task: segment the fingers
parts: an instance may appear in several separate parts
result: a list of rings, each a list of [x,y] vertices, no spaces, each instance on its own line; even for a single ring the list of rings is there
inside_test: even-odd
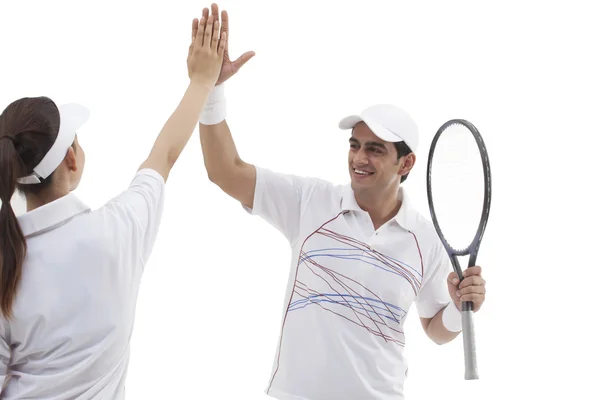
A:
[[[227,33],[228,35],[229,33],[229,22],[228,15],[227,11],[223,10],[221,13],[221,19],[222,31]]]
[[[224,41],[222,35],[220,39],[217,39],[217,43],[214,42],[214,38],[215,34],[218,38],[221,33],[220,28],[221,21],[219,21],[219,6],[213,2],[210,6],[210,8],[211,14],[215,20],[215,29],[213,32],[213,45],[214,43],[213,49],[217,49],[217,53],[222,54],[219,51],[221,47],[221,43],[225,43],[227,42],[226,38]],[[217,46],[219,46],[218,50]]]
[[[465,287],[472,286],[485,286],[485,281],[481,276],[475,275],[477,276],[471,276],[467,278],[466,278],[461,282],[460,283],[458,287],[461,289]]]
[[[232,63],[232,67],[235,74],[245,63],[246,63],[256,54],[252,51],[250,51],[245,53]]]
[[[198,21],[198,19],[194,19],[192,26],[192,34],[193,38],[190,50],[194,45],[195,42],[198,47],[204,47],[213,49],[218,52],[218,47],[221,42],[226,43],[226,39],[221,41],[222,37],[219,33],[221,28],[219,20],[215,21],[214,15],[205,16],[208,14],[208,9],[204,9],[202,18]]]
[[[461,300],[462,301],[466,301],[468,300],[463,300],[462,296],[473,294],[485,295],[486,292],[485,287],[481,286],[468,286],[466,287],[461,289],[456,292],[456,294]]]
[[[210,47],[211,45],[212,34],[213,32],[214,18],[211,14],[207,20],[205,29],[204,33],[203,46],[206,47]]]
[[[213,50],[217,50],[219,43],[219,27],[220,29],[219,21],[215,21],[214,23],[214,27],[212,31],[212,40],[211,47]]]
[[[460,297],[460,301],[463,302],[471,301],[475,304],[480,305],[484,302],[485,298],[485,294],[473,293],[471,294],[465,294],[461,296]]]
[[[460,302],[473,302],[473,311],[478,311],[485,300],[486,290],[486,281],[481,276],[482,268],[479,266],[474,266],[466,269],[463,273],[463,279],[458,286],[458,290],[455,293]],[[456,273],[452,272],[449,276],[449,280],[457,279]]]
[[[192,54],[195,44],[198,30],[199,26],[199,20],[196,18],[194,18],[192,24],[192,33],[191,42],[189,48],[188,56]]]
[[[459,282],[459,278],[457,273],[456,272],[452,272],[448,275],[448,279],[447,279],[450,284],[457,285]]]
[[[199,45],[201,46],[203,45],[204,29],[209,16],[209,10],[208,8],[204,8],[202,12],[202,17],[201,21],[204,20],[204,24],[205,23],[203,27],[201,27],[199,34],[197,33],[196,37],[199,38],[200,38]]]
[[[479,266],[468,267],[464,272],[463,270],[463,277],[467,277],[475,275],[481,275],[482,271],[482,268]]]
[[[197,45],[197,47],[201,47],[203,45],[203,41],[207,20],[206,18],[202,17],[199,22],[199,26],[196,35],[195,42]]]
[[[218,21],[219,19],[219,12],[218,5],[214,3],[212,3],[211,6],[211,12],[215,19],[215,21]]]
[[[219,42],[219,46],[217,51],[219,55],[219,56],[223,56],[225,50],[227,46],[227,34],[226,32],[222,32],[221,35]]]
[[[199,24],[199,20],[196,18],[195,17],[192,23],[192,36],[191,38],[193,43],[197,35]]]

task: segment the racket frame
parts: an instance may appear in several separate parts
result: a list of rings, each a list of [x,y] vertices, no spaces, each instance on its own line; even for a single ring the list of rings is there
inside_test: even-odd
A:
[[[468,268],[475,265],[480,246],[487,223],[491,204],[491,171],[487,149],[480,133],[472,123],[464,119],[452,119],[443,124],[436,133],[431,143],[427,165],[427,188],[428,204],[434,227],[450,259],[453,268],[462,283],[464,277],[457,257],[469,255]],[[480,221],[473,239],[465,249],[457,249],[451,246],[444,236],[435,213],[431,184],[431,169],[437,142],[445,130],[450,126],[456,124],[463,125],[471,132],[477,144],[480,153],[484,175],[484,197]],[[462,302],[462,313],[463,339],[465,355],[465,380],[478,379],[473,322],[472,318],[473,310],[473,302]]]

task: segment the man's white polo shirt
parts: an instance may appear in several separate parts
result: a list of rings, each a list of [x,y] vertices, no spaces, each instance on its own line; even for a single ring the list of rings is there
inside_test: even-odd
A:
[[[28,249],[11,321],[0,319],[0,384],[9,373],[10,377],[0,396],[3,400],[16,399],[111,399],[124,399],[124,386],[129,358],[129,344],[132,331],[140,279],[156,238],[162,214],[165,182],[155,170],[143,169],[136,174],[128,189],[94,212],[75,196],[71,194],[19,216],[19,223],[26,237]]]
[[[407,368],[403,353],[406,341],[403,331],[404,318],[414,301],[420,317],[430,318],[450,302],[446,279],[451,270],[449,260],[431,223],[412,208],[404,190],[400,190],[402,205],[397,215],[376,231],[368,214],[359,207],[350,186],[337,186],[323,180],[276,173],[258,167],[253,210],[247,211],[260,216],[286,236],[292,248],[291,272],[284,302],[282,327],[271,376],[266,393],[275,398],[283,400],[401,400]]]

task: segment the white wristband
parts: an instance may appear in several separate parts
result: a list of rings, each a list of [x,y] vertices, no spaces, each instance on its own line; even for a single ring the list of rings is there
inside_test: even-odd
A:
[[[226,102],[224,90],[224,84],[221,84],[214,87],[214,88],[209,95],[206,103],[201,113],[200,119],[200,123],[204,125],[215,125],[223,121],[226,116]]]
[[[462,317],[461,312],[452,301],[451,303],[447,305],[443,312],[442,317],[442,321],[444,326],[448,331],[453,332],[458,332],[462,331]]]

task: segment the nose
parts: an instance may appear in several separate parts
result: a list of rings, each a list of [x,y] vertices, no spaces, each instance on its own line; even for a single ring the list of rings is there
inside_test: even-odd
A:
[[[353,163],[356,165],[364,166],[364,165],[368,164],[368,158],[366,153],[361,147],[355,154],[353,158]]]

